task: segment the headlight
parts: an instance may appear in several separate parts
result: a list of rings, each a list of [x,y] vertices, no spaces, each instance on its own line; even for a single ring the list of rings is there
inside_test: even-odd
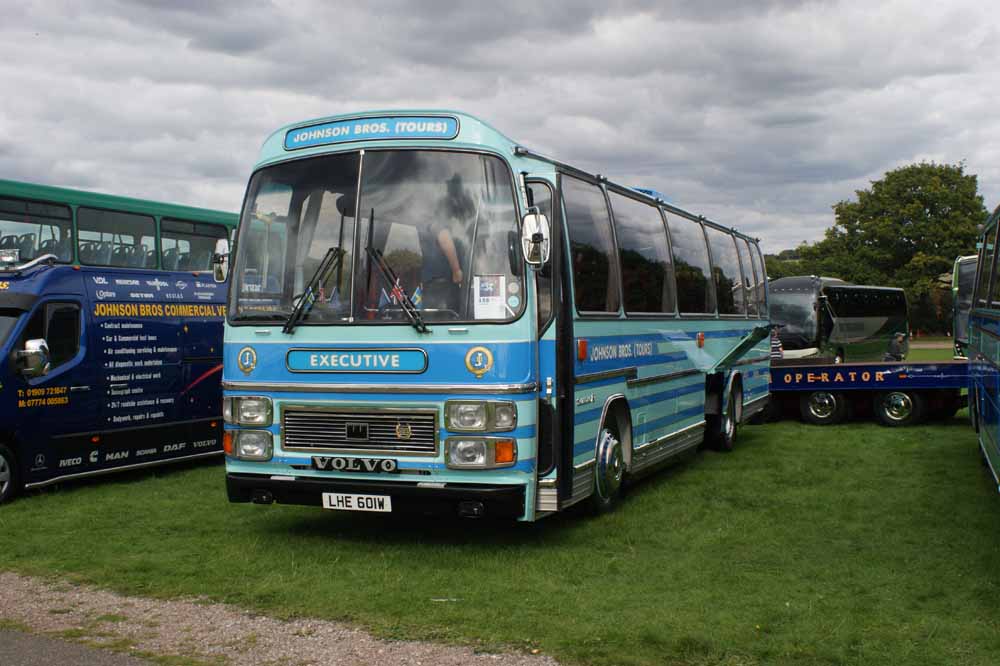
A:
[[[515,403],[511,402],[487,401],[447,401],[445,405],[445,425],[448,430],[456,431],[477,432],[510,431],[516,427],[517,419],[517,409]]]
[[[238,459],[247,460],[263,461],[270,460],[273,454],[273,442],[272,435],[269,431],[259,430],[247,430],[235,432],[236,440],[235,452]]]
[[[272,403],[270,398],[253,396],[237,396],[223,399],[223,416],[226,423],[234,425],[255,426],[267,426],[272,424]]]
[[[484,438],[449,438],[446,442],[446,464],[448,468],[457,469],[488,469],[512,466],[516,461],[517,455],[516,442],[512,439]]]

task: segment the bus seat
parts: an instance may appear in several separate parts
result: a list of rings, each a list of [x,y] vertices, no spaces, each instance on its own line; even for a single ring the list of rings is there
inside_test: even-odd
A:
[[[4,235],[0,240],[0,248],[12,248],[17,247],[17,243],[18,239],[17,235]]]
[[[120,245],[113,248],[111,255],[111,259],[109,263],[115,266],[129,266],[129,247]]]
[[[96,244],[97,245],[95,263],[103,265],[107,265],[111,263],[112,247],[111,243],[107,241],[103,241]]]
[[[179,255],[177,248],[171,248],[163,251],[163,270],[177,270]]]
[[[200,250],[191,252],[191,255],[189,269],[196,271],[206,271],[211,270],[212,267],[211,263],[213,252],[210,250]]]
[[[35,256],[35,233],[26,233],[18,237],[18,244],[17,246],[20,252],[20,256],[22,259],[27,258],[31,258]]]
[[[146,255],[146,249],[142,246],[133,246],[129,248],[128,262],[128,266],[131,267],[139,268],[144,266]]]
[[[177,270],[189,270],[191,265],[191,257],[190,253],[183,253],[179,255],[177,266]]]
[[[143,266],[147,268],[156,268],[156,250],[146,250],[145,253]]]

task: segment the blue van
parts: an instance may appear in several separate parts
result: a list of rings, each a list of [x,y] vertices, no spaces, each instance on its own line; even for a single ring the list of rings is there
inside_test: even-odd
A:
[[[24,488],[36,488],[72,478],[221,454],[221,342],[226,288],[212,277],[213,258],[225,249],[237,216],[228,213],[0,180],[0,340],[3,361],[0,365],[0,503]]]

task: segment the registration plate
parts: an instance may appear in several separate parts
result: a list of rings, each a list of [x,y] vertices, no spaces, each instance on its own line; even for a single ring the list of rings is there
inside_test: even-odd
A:
[[[322,493],[323,508],[333,510],[381,512],[391,512],[391,496],[344,493]]]

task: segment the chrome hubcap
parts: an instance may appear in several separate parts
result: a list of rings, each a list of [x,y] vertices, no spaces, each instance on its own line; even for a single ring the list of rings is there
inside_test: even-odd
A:
[[[620,487],[624,472],[624,462],[620,442],[611,432],[605,429],[602,432],[598,455],[597,485],[599,494],[606,499],[612,497]]]
[[[831,417],[835,410],[836,406],[836,400],[833,395],[827,392],[817,392],[810,395],[808,406],[810,413],[815,417],[819,419],[825,419]]]
[[[909,417],[913,408],[911,399],[906,393],[894,392],[889,394],[884,398],[883,403],[884,411],[889,418],[895,421],[902,421]]]

